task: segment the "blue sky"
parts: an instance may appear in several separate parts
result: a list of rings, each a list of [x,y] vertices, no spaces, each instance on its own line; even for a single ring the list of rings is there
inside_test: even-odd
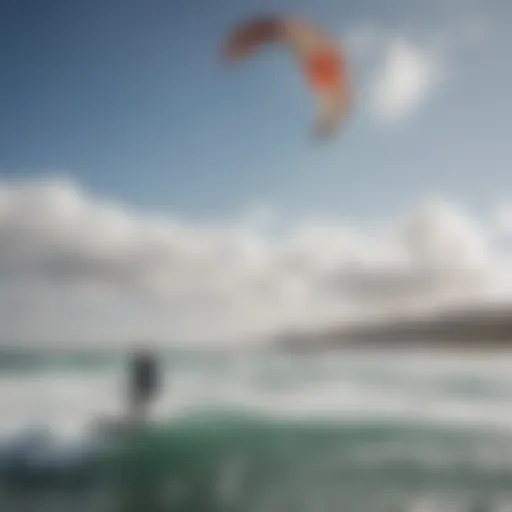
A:
[[[0,321],[5,342],[113,342],[141,336],[163,341],[242,338],[283,329],[415,312],[467,302],[512,297],[511,206],[512,117],[510,57],[512,6],[508,0],[435,0],[423,3],[402,0],[314,1],[172,0],[7,0],[0,3],[0,179]],[[316,104],[284,49],[269,47],[240,66],[228,70],[219,60],[219,49],[230,28],[245,17],[268,12],[296,14],[321,26],[345,46],[357,87],[352,116],[338,137],[319,145],[312,137]]]
[[[510,6],[505,1],[465,2],[442,0],[421,4],[397,0],[355,2],[267,0],[257,3],[246,0],[192,0],[185,2],[157,0],[91,0],[86,2],[7,0],[0,7],[0,39],[2,58],[0,109],[0,173],[8,179],[58,174],[71,176],[93,192],[138,207],[196,218],[232,216],[254,203],[270,204],[285,215],[326,214],[360,218],[389,214],[429,193],[446,195],[480,206],[501,197],[512,182],[510,170],[512,123],[510,93],[512,84],[507,47],[512,41],[506,33],[512,19]],[[342,41],[362,28],[410,43],[419,51],[445,38],[435,57],[443,63],[445,80],[425,92],[425,101],[399,123],[386,123],[372,117],[370,99],[361,93],[382,64],[370,55],[350,54],[360,89],[354,116],[342,136],[319,148],[310,138],[315,106],[287,55],[278,49],[266,51],[233,71],[224,69],[218,59],[219,45],[234,22],[258,12],[295,12],[316,22]],[[459,41],[458,29],[483,23],[486,33],[476,42]]]

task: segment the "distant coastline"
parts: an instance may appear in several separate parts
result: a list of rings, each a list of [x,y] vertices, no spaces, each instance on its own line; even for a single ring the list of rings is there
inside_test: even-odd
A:
[[[285,350],[311,350],[333,348],[341,349],[345,348],[356,349],[398,347],[408,348],[423,347],[458,349],[512,349],[512,304],[498,308],[488,309],[469,309],[433,314],[427,317],[375,321],[367,324],[349,325],[304,333],[287,333],[278,340],[278,346]]]

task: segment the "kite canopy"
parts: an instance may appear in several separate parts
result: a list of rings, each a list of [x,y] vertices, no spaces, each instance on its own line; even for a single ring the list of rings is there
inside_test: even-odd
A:
[[[318,100],[319,104],[319,113],[317,121],[316,131],[319,136],[324,137],[333,134],[346,118],[349,110],[350,96],[350,85],[349,74],[345,58],[341,50],[332,40],[310,24],[300,20],[281,17],[262,17],[250,19],[236,26],[228,38],[223,50],[223,56],[227,61],[231,62],[245,59],[258,50],[265,44],[272,43],[285,44],[296,58],[312,91]]]

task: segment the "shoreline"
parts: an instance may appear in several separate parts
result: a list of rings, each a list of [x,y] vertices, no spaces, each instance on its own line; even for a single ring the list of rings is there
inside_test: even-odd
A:
[[[343,350],[398,349],[436,349],[444,351],[501,351],[505,352],[512,351],[512,308],[508,306],[494,309],[469,309],[440,313],[422,317],[390,319],[328,328],[307,333],[290,332],[281,336],[277,342],[278,346],[286,350],[331,349]]]

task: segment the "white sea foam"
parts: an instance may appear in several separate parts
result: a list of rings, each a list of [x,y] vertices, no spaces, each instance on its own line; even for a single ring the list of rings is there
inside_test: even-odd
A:
[[[418,354],[373,355],[333,354],[314,357],[258,356],[241,356],[207,362],[192,359],[180,364],[169,365],[164,373],[164,389],[155,407],[157,419],[174,418],[194,410],[222,408],[233,408],[283,417],[329,419],[347,422],[358,420],[385,420],[495,427],[512,429],[512,357],[500,355],[474,356]],[[32,425],[46,425],[69,436],[82,431],[97,416],[122,414],[124,405],[124,376],[119,366],[77,371],[70,367],[34,373],[26,372],[0,374],[0,415],[4,432]]]

